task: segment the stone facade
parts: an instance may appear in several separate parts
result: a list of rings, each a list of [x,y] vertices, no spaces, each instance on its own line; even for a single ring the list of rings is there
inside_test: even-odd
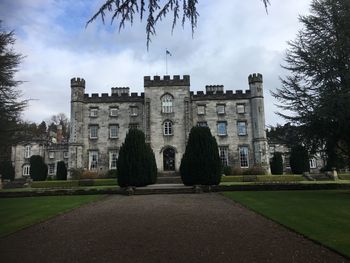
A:
[[[262,74],[253,74],[248,77],[249,89],[244,92],[240,90],[234,92],[230,90],[225,91],[222,85],[206,86],[206,92],[200,91],[196,93],[190,91],[190,76],[164,76],[144,77],[144,92],[140,94],[134,93],[129,94],[129,88],[123,87],[113,87],[110,95],[106,93],[85,95],[85,80],[81,78],[71,78],[71,128],[69,144],[69,169],[81,168],[103,173],[110,169],[114,169],[119,150],[130,127],[135,127],[144,131],[147,141],[154,151],[159,172],[169,171],[178,172],[180,163],[191,127],[198,125],[208,126],[218,142],[221,158],[225,165],[248,168],[258,164],[269,170],[268,157],[268,149],[265,131],[264,102],[263,95]]]

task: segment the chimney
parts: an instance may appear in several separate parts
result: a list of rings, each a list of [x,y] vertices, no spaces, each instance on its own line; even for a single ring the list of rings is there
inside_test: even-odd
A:
[[[57,125],[57,132],[56,139],[58,140],[56,140],[59,145],[61,143],[63,138],[62,131],[62,125]]]

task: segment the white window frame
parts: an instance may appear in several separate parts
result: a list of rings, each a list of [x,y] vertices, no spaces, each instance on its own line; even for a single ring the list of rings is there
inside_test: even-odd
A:
[[[100,110],[96,107],[92,107],[94,108],[90,108],[90,112],[89,116],[92,117],[98,117],[98,110]]]
[[[132,117],[138,116],[138,107],[136,106],[130,106],[130,116],[134,116]]]
[[[223,165],[223,166],[227,166],[229,165],[228,160],[228,146],[219,146],[219,154],[221,161]]]
[[[200,115],[205,115],[206,113],[206,106],[204,105],[197,105],[197,114]]]
[[[89,138],[92,139],[97,139],[98,137],[98,127],[99,129],[98,125],[90,125],[89,128]],[[97,130],[94,130],[95,129]],[[95,131],[97,132],[94,132]]]
[[[117,169],[117,165],[118,155],[117,151],[110,151],[109,154],[109,168],[110,170],[114,170]]]
[[[22,175],[25,176],[30,176],[30,165],[29,164],[25,164],[24,166],[23,164],[22,171]]]
[[[48,166],[48,174],[50,175],[54,175],[55,173],[55,167],[56,169],[55,164],[56,163],[49,163]]]
[[[55,157],[55,152],[53,151],[49,151],[49,159],[54,159]]]
[[[239,157],[240,167],[243,168],[249,168],[249,148],[246,146],[243,146],[239,147]]]
[[[110,125],[109,128],[109,135],[111,139],[113,139],[118,138],[119,128],[120,127],[116,124],[112,124],[114,125]]]
[[[89,167],[88,165],[89,170],[97,170],[98,166],[98,151],[89,151]]]
[[[118,109],[119,111],[118,107],[110,107],[110,111],[109,109],[110,115],[112,117],[117,117],[118,115]]]
[[[172,113],[173,111],[173,100],[174,100],[172,95],[168,94],[164,94],[166,95],[163,95],[161,99],[162,109],[162,113]]]
[[[170,121],[168,120],[164,122],[163,125],[163,133],[165,136],[169,136],[173,135],[173,123]]]
[[[239,136],[243,136],[247,135],[247,122],[245,121],[237,121],[237,132]]]
[[[313,169],[317,168],[317,162],[315,158],[311,158],[309,161],[309,165],[311,169]]]
[[[31,145],[27,145],[26,147],[25,145],[24,154],[24,158],[30,158],[32,154],[31,151]]]
[[[236,112],[239,114],[244,114],[245,112],[245,104],[237,104],[236,107]]]
[[[217,122],[217,132],[218,136],[227,136],[227,122],[223,121],[219,122]],[[219,129],[220,125],[224,125],[225,129],[224,133],[221,133],[220,128]]]
[[[218,104],[216,105],[217,113],[218,114],[225,114],[225,104]]]

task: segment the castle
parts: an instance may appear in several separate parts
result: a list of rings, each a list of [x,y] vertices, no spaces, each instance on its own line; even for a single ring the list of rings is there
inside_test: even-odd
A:
[[[245,168],[261,165],[269,170],[269,159],[265,127],[263,88],[263,78],[261,74],[252,74],[248,76],[249,90],[225,91],[223,85],[211,85],[205,87],[205,92],[199,91],[195,93],[190,90],[190,76],[164,76],[144,77],[144,91],[140,94],[130,92],[128,87],[112,87],[110,96],[108,93],[85,95],[85,80],[81,78],[71,78],[71,118],[69,142],[58,156],[64,154],[69,170],[78,168],[103,173],[116,168],[118,153],[127,133],[130,128],[137,128],[145,132],[146,142],[150,144],[155,154],[157,165],[159,172],[178,172],[182,156],[185,151],[187,139],[192,126],[208,126],[218,143],[220,157],[224,165]],[[22,161],[22,166],[29,165]],[[53,163],[59,160],[51,159]]]

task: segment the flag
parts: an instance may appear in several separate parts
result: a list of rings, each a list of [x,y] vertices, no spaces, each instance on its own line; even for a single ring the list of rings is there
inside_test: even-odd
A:
[[[169,52],[171,51],[166,50],[166,55],[168,55],[172,56],[173,55]]]

